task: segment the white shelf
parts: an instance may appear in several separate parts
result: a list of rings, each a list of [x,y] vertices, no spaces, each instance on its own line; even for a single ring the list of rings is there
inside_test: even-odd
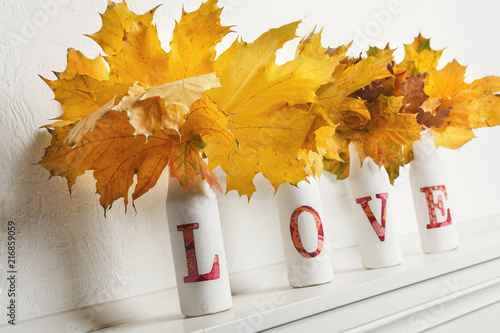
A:
[[[177,307],[113,327],[102,329],[98,333],[127,332],[249,332],[267,330],[274,332],[311,331],[315,328],[332,332],[353,331],[351,332],[376,331],[380,329],[384,332],[415,332],[440,325],[483,308],[491,310],[497,308],[500,301],[500,215],[459,224],[461,244],[457,250],[438,254],[422,254],[416,234],[403,236],[404,261],[401,265],[377,270],[367,270],[362,267],[356,246],[340,250],[333,254],[335,275],[332,283],[307,288],[291,289],[283,275],[284,263],[262,268],[257,271],[232,276],[231,280],[238,291],[233,297],[233,308],[224,312],[202,317],[184,318]],[[254,287],[244,288],[250,280]]]
[[[470,323],[464,321],[482,318],[500,308],[500,215],[458,224],[461,244],[457,250],[438,254],[425,254],[421,252],[417,233],[402,237],[404,260],[401,265],[382,269],[367,270],[362,267],[356,246],[334,251],[332,257],[335,274],[333,282],[313,287],[294,289],[288,285],[284,263],[263,267],[256,270],[230,275],[233,298],[233,307],[225,312],[196,318],[185,318],[180,313],[176,289],[172,288],[151,293],[19,322],[14,325],[0,325],[0,332],[13,333],[37,332],[72,333],[95,331],[99,333],[214,332],[250,332],[268,330],[272,332],[298,332],[315,330],[333,332],[418,332],[431,329],[435,332],[447,332],[459,323],[465,327]],[[476,327],[484,323],[483,332],[500,332],[500,316],[494,316],[485,321],[476,322]]]

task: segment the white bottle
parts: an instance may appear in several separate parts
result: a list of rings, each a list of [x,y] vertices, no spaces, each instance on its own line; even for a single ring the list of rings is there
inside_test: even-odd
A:
[[[357,152],[350,145],[350,174],[348,179],[353,206],[359,249],[363,266],[367,268],[379,268],[397,265],[401,263],[403,258],[397,226],[398,221],[394,221],[393,214],[394,208],[393,201],[394,189],[390,184],[388,176],[384,168],[379,168],[369,157],[364,160],[362,168]]]
[[[232,300],[218,208],[215,194],[206,182],[198,176],[186,193],[176,178],[171,178],[169,182],[166,206],[168,223],[179,298],[181,311],[184,316],[199,316],[222,311],[232,307]]]
[[[450,207],[445,169],[438,155],[432,135],[426,131],[421,139],[413,144],[414,154],[414,159],[410,164],[410,182],[422,248],[425,253],[431,253],[448,251],[457,248],[459,244],[459,239],[457,230],[452,218],[453,212]]]
[[[333,272],[328,245],[328,241],[325,237],[324,226],[324,217],[320,193],[319,185],[314,177],[308,177],[308,181],[301,181],[295,186],[285,183],[280,186],[276,194],[276,200],[285,255],[289,283],[293,287],[304,287],[326,283],[331,281],[333,277]]]

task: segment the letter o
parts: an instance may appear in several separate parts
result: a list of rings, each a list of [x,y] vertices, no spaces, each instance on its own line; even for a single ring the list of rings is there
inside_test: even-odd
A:
[[[323,248],[324,240],[324,236],[321,218],[320,217],[316,210],[309,206],[301,206],[294,210],[291,216],[290,223],[290,231],[293,243],[296,249],[303,257],[308,258],[312,258],[318,256],[321,252]],[[304,212],[310,213],[313,217],[315,221],[318,235],[318,245],[316,251],[312,252],[307,252],[304,247],[302,243],[298,227],[298,219],[299,215]]]

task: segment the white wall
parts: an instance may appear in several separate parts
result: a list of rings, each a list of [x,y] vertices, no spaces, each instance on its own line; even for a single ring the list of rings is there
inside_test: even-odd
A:
[[[162,178],[158,186],[136,202],[137,214],[131,209],[125,214],[122,202],[116,203],[105,220],[90,173],[80,178],[70,199],[65,181],[59,178],[48,180],[49,172],[36,165],[50,139],[49,134],[38,128],[60,114],[61,110],[51,91],[37,75],[55,79],[51,71],[64,71],[67,47],[73,47],[93,58],[100,50],[86,35],[100,29],[100,13],[107,7],[104,0],[20,0],[0,2],[0,140],[0,201],[1,266],[6,267],[6,227],[8,219],[16,222],[18,233],[18,321],[115,299],[124,298],[164,289],[175,285],[164,210],[166,179]],[[304,35],[316,25],[323,28],[324,44],[334,46],[354,40],[355,54],[364,49],[366,40],[382,48],[388,40],[393,48],[412,41],[419,32],[432,39],[432,48],[445,48],[443,62],[456,57],[461,64],[468,65],[468,80],[492,74],[500,76],[499,41],[500,22],[496,16],[500,9],[500,2],[483,0],[469,1],[391,1],[284,0],[276,1],[224,0],[223,24],[232,25],[249,42],[268,29],[299,19],[304,19],[297,34]],[[218,196],[230,273],[240,272],[283,260],[277,217],[270,186],[265,180],[257,179],[258,192],[249,202],[233,193]],[[498,174],[500,163],[500,128],[477,130],[477,138],[458,151],[439,151],[449,170],[449,193],[454,204],[453,218],[458,222],[500,213],[500,178]],[[355,243],[351,224],[346,181],[337,182],[328,176],[322,182],[329,229],[335,248]],[[179,18],[182,4],[188,11],[196,9],[200,1],[128,0],[132,10],[143,12],[163,2],[155,17],[166,49],[174,20]],[[399,221],[402,233],[416,231],[406,168],[396,183]],[[289,58],[296,44],[290,43],[280,52],[279,63]],[[397,13],[385,15],[387,8],[395,8]],[[0,303],[3,309],[7,298],[2,293]],[[2,276],[0,288],[5,290],[6,282]]]

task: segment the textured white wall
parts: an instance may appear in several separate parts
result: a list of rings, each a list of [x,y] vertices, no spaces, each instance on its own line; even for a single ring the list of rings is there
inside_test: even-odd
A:
[[[106,9],[105,0],[19,0],[0,2],[0,172],[0,245],[0,264],[5,268],[6,260],[5,245],[7,220],[16,221],[18,233],[18,321],[115,299],[130,297],[170,287],[175,285],[164,210],[166,179],[161,179],[158,186],[136,202],[137,214],[131,209],[125,214],[122,202],[116,203],[105,220],[90,173],[80,178],[70,199],[64,179],[48,179],[49,172],[36,165],[50,139],[48,133],[38,128],[60,114],[61,110],[51,91],[37,75],[54,79],[51,70],[64,71],[67,47],[79,49],[90,57],[97,56],[99,49],[86,35],[100,29],[99,13]],[[232,25],[249,42],[266,30],[299,19],[304,20],[297,34],[303,35],[316,26],[323,27],[324,44],[335,46],[355,39],[355,53],[364,50],[366,41],[381,47],[389,40],[392,47],[401,47],[420,32],[432,39],[433,48],[447,48],[442,61],[457,59],[468,67],[469,80],[491,74],[500,75],[500,65],[498,61],[500,24],[496,16],[500,9],[500,3],[495,1],[382,1],[284,0],[276,1],[224,0],[225,11],[222,17],[224,25]],[[283,260],[277,217],[269,183],[259,178],[257,182],[258,193],[249,202],[233,193],[218,196],[230,273],[243,271]],[[449,170],[449,192],[454,204],[453,217],[459,222],[500,213],[500,179],[498,175],[500,156],[500,129],[484,129],[477,132],[478,138],[458,151],[439,150]],[[327,176],[322,182],[327,226],[335,247],[352,245],[355,241],[351,223],[346,183]],[[155,17],[163,44],[167,50],[174,19],[179,19],[182,4],[188,10],[194,10],[201,1],[128,0],[132,11],[143,12],[163,2]],[[406,169],[396,183],[398,214],[402,233],[416,231]],[[280,52],[279,63],[293,55],[294,43],[290,43]],[[2,270],[0,288],[5,290],[6,284]],[[7,298],[2,292],[0,304],[3,309]],[[380,13],[392,8],[394,13],[388,16]]]

